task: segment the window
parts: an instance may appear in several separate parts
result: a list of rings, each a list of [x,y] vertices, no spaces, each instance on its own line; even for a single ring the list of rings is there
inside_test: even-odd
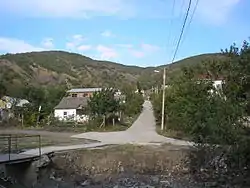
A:
[[[70,95],[73,97],[77,97],[77,94],[73,93],[75,94]]]
[[[84,93],[83,96],[84,97],[88,97],[88,93]]]
[[[67,112],[63,112],[63,115],[66,116],[67,116]]]

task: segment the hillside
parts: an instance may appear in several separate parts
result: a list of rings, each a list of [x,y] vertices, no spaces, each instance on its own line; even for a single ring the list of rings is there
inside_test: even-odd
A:
[[[35,52],[15,54],[8,54],[0,56],[0,80],[2,80],[11,94],[12,91],[30,84],[35,86],[48,85],[64,85],[66,81],[75,87],[92,87],[107,86],[120,87],[125,84],[130,84],[135,85],[138,80],[141,82],[144,87],[150,87],[161,81],[161,74],[154,73],[154,69],[162,70],[163,66],[145,68],[134,66],[128,66],[112,62],[94,60],[88,57],[78,54],[60,51],[46,51],[44,52]],[[177,62],[171,65],[171,69],[176,70],[183,66],[188,66],[199,63],[207,59],[217,59],[221,57],[221,55],[215,54],[206,54],[188,58]]]
[[[160,86],[162,83],[163,68],[166,67],[167,69],[166,75],[168,79],[169,74],[170,75],[177,75],[181,68],[186,67],[194,66],[203,63],[201,62],[211,61],[224,60],[227,58],[221,54],[217,53],[212,53],[210,54],[203,54],[186,58],[179,61],[177,61],[170,65],[164,65],[156,67],[149,67],[144,70],[141,75],[138,79],[143,85],[143,86],[151,88],[153,86],[151,85],[158,86],[156,85]],[[155,73],[154,70],[156,70],[160,71],[159,73]]]

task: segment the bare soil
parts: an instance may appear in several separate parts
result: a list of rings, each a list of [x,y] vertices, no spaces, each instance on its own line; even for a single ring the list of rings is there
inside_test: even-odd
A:
[[[72,152],[57,154],[53,159],[52,165],[44,171],[40,171],[40,182],[37,187],[56,185],[55,184],[60,186],[67,185],[67,187],[90,187],[94,188],[103,187],[123,188],[128,187],[139,187],[144,188],[148,187],[152,188],[157,187],[196,187],[195,183],[190,178],[188,170],[183,163],[189,149],[186,147],[178,147],[170,145],[158,146],[142,146],[124,145],[122,146],[115,146],[104,149],[81,150]]]
[[[50,146],[54,145],[59,146],[67,145],[82,144],[95,142],[90,140],[84,139],[73,138],[69,137],[76,133],[68,133],[62,132],[64,133],[58,132],[43,131],[35,130],[29,130],[9,129],[1,129],[0,131],[0,135],[12,134],[13,135],[40,135],[41,137],[41,146]],[[18,141],[18,145],[17,147],[22,150],[39,147],[39,142],[38,137],[33,137],[29,138],[18,138],[17,143]],[[0,150],[7,146],[8,144],[6,139],[0,139]],[[14,146],[16,141],[14,139],[12,142],[13,147],[11,148],[15,148],[17,146]]]

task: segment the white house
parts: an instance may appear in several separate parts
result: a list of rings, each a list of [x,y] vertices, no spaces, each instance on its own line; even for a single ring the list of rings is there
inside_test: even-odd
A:
[[[223,89],[223,85],[225,82],[224,78],[222,77],[217,77],[217,79],[213,79],[208,75],[200,75],[199,78],[200,80],[211,81],[212,81],[213,89],[212,88],[209,92],[212,94],[214,93],[221,94],[221,93]],[[199,80],[198,83],[200,83]]]
[[[88,99],[83,97],[64,97],[60,102],[54,109],[54,116],[60,120],[66,121],[68,120],[80,122],[84,122],[88,121],[88,114],[87,116],[85,112],[86,108]]]

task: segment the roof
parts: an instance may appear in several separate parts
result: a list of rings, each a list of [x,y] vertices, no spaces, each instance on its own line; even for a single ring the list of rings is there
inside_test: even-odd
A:
[[[198,76],[199,79],[208,80],[224,80],[223,76],[215,76],[214,79],[211,75],[207,74],[202,74]]]
[[[75,93],[90,92],[97,92],[102,90],[102,88],[76,88],[74,89],[69,90],[66,92],[71,93]]]
[[[77,109],[82,106],[85,107],[86,107],[88,103],[88,99],[83,97],[79,98],[75,97],[64,97],[60,102],[55,108],[56,109]]]

